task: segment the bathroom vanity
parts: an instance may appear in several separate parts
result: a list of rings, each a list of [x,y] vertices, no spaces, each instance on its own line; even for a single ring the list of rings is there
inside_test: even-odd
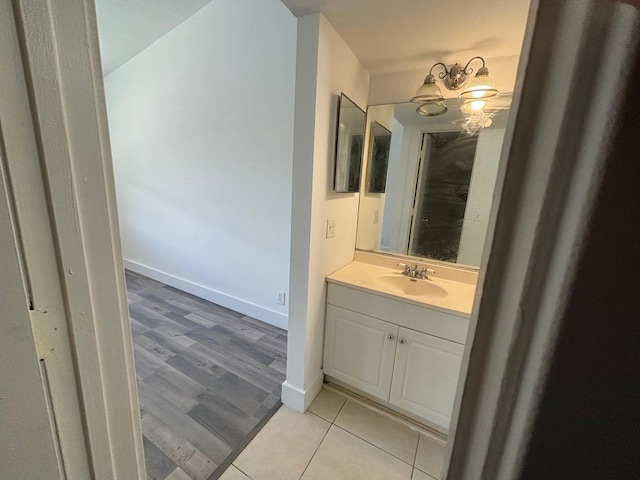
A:
[[[478,272],[460,270],[440,265],[417,262],[420,267],[433,268],[437,272],[428,279],[417,279],[403,276],[396,257],[365,252],[356,252],[356,260],[328,277],[328,285],[323,369],[327,380],[374,400],[385,406],[415,419],[446,434],[448,430],[457,386]]]
[[[413,103],[376,105],[367,107],[354,261],[328,276],[323,372],[327,380],[357,393],[446,434],[449,428],[486,236],[511,96],[504,93],[488,105],[482,121],[464,112],[462,101],[448,100],[449,110],[440,116],[421,116]],[[344,161],[337,157],[336,168],[344,168]]]

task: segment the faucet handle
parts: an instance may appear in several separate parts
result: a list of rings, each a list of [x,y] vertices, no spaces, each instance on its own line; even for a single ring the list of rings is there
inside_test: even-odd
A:
[[[435,270],[426,268],[422,268],[422,269],[420,272],[420,276],[424,279],[428,279],[428,275],[432,275],[435,274]]]
[[[397,263],[397,266],[405,268],[404,269],[403,274],[408,275],[411,273],[411,268],[409,265],[402,263]]]

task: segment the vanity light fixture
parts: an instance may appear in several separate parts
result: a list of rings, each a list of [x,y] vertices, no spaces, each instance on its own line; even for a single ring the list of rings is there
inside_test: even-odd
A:
[[[444,98],[432,72],[435,67],[442,66],[444,71],[437,74],[448,90],[458,90],[466,84],[469,76],[474,72],[470,65],[475,60],[482,60],[482,65],[478,70],[476,74],[469,82],[464,91],[460,94],[460,98],[468,100],[461,108],[462,113],[472,114],[482,111],[487,104],[486,100],[499,94],[494,82],[489,76],[489,72],[483,57],[476,56],[470,59],[463,68],[457,63],[449,68],[442,62],[435,63],[431,68],[429,73],[411,101],[420,104],[416,112],[421,115],[432,116],[444,114],[448,110],[444,102]]]
[[[411,100],[411,102],[416,103],[442,102],[444,98],[439,87],[436,84],[435,76],[431,73],[433,69],[437,64],[435,64],[431,69],[424,81],[423,85],[419,87],[415,95]]]
[[[472,70],[468,70],[469,63],[475,59],[480,59],[482,62],[482,67],[477,72],[466,88],[459,97],[469,99],[487,99],[498,95],[499,93],[493,80],[489,76],[489,71],[482,57],[473,57],[467,64],[464,71],[471,75]]]
[[[444,98],[439,88],[436,84],[435,76],[430,72],[434,69],[432,67],[423,84],[417,91],[411,102],[420,104],[416,110],[418,114],[425,116],[436,116],[446,113],[448,109],[444,103]]]

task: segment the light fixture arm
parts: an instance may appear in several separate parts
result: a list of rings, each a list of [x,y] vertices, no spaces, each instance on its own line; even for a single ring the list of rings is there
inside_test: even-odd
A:
[[[463,71],[466,75],[471,75],[473,72],[473,68],[469,68],[470,63],[475,60],[478,59],[482,61],[482,65],[481,69],[485,69],[486,67],[485,61],[483,57],[477,56],[472,58],[471,58],[467,63],[464,68]]]
[[[432,71],[435,67],[439,65],[443,67],[444,71],[445,72],[440,72],[438,75],[440,79],[444,79],[449,73],[449,70],[445,64],[441,62],[437,62],[432,66],[430,70],[429,75],[432,75]]]

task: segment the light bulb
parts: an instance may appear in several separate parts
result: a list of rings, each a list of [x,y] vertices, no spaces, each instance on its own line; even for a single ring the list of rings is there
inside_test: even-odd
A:
[[[475,111],[479,111],[483,110],[487,102],[484,100],[473,100],[475,101],[471,101],[471,109]]]
[[[478,70],[476,75],[468,84],[465,91],[460,96],[461,98],[470,99],[489,98],[498,95],[498,91],[493,80],[489,77],[489,73],[487,67],[483,67]]]
[[[488,101],[484,99],[480,99],[478,100],[469,100],[463,103],[463,104],[460,108],[461,112],[467,115],[474,115],[482,113],[486,107],[488,103]]]

